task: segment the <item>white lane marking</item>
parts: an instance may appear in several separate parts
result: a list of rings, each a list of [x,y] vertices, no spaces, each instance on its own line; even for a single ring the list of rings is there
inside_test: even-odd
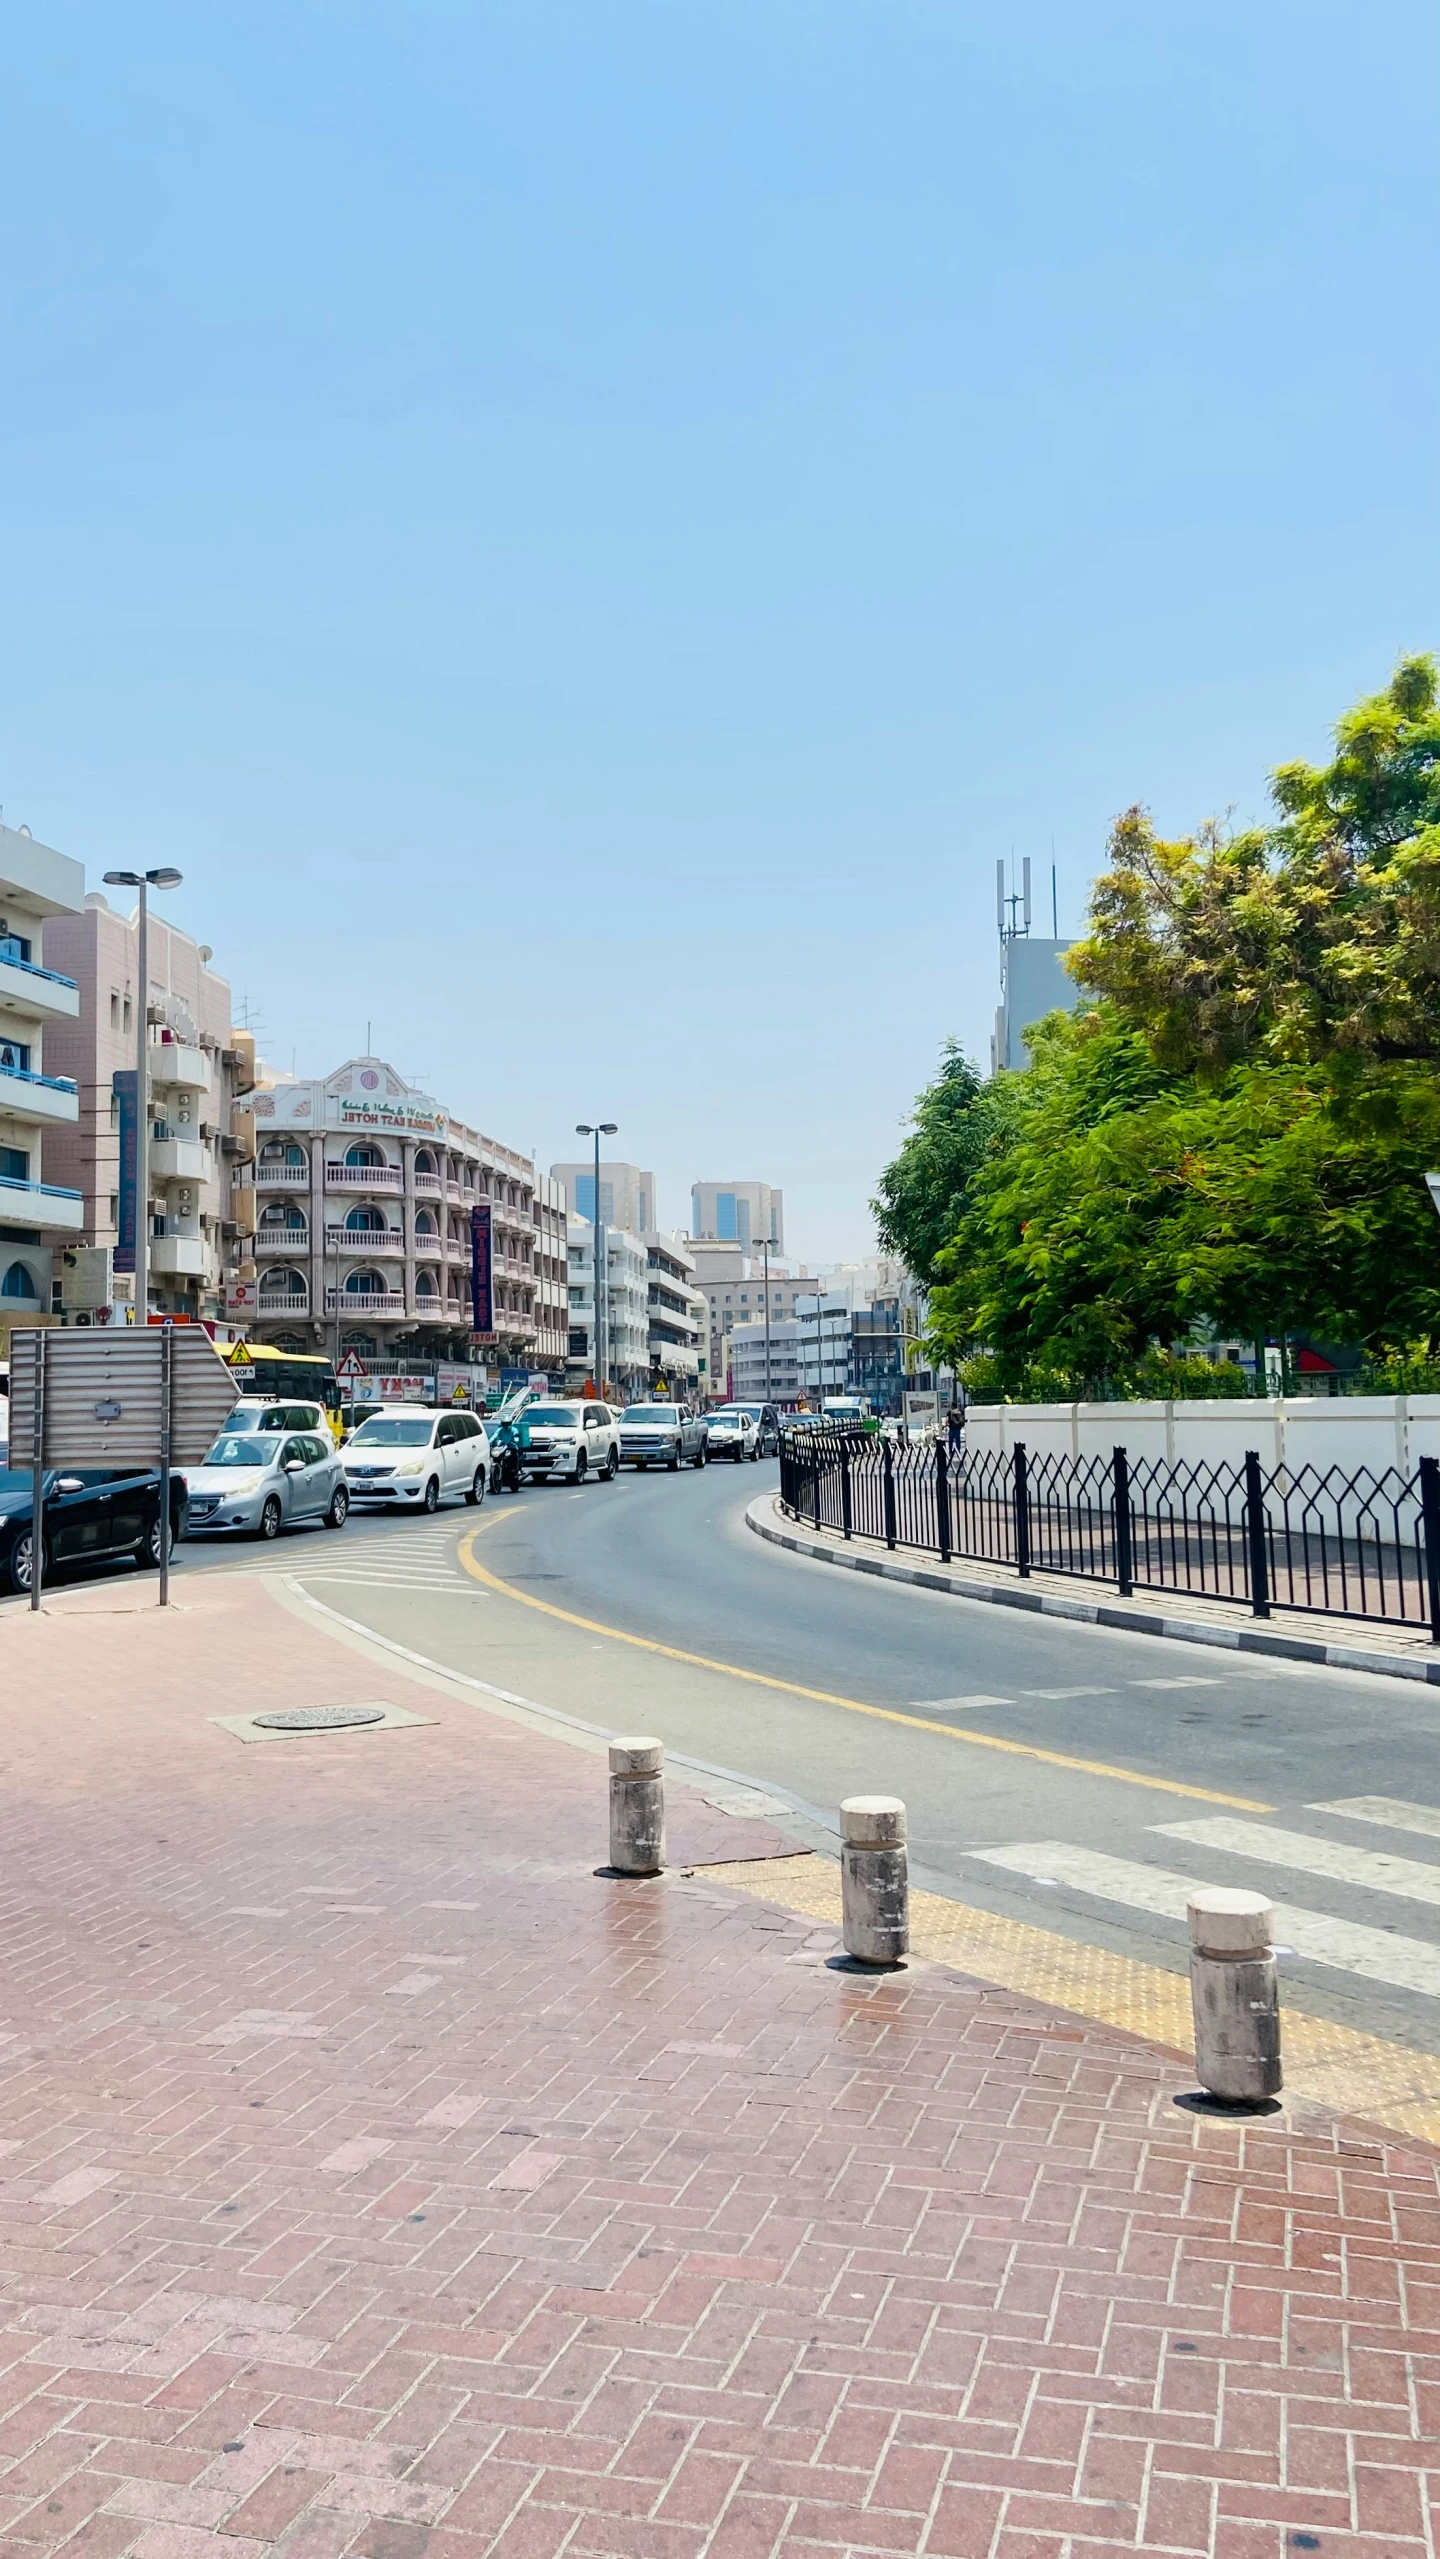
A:
[[[975,1694],[955,1697],[911,1701],[914,1711],[944,1712],[1008,1705],[1016,1702],[1010,1698],[986,1694]]]
[[[1307,1808],[1367,1823],[1411,1832],[1440,1840],[1440,1808],[1412,1803],[1382,1796],[1360,1796],[1354,1798],[1314,1803]]]
[[[1117,1693],[1113,1687],[1089,1686],[1075,1686],[1071,1687],[1033,1689],[1021,1692],[1023,1696],[1035,1699],[1056,1701],[1113,1694]]]
[[[981,1862],[1022,1874],[1038,1885],[1066,1884],[1095,1898],[1183,1922],[1195,1881],[1170,1871],[1052,1840],[970,1853]],[[1440,1998],[1440,1946],[1289,1905],[1276,1904],[1273,1922],[1287,1952],[1386,1985]]]
[[[1440,1906],[1440,1868],[1385,1852],[1374,1852],[1265,1824],[1224,1817],[1150,1826],[1154,1832],[1263,1864],[1271,1863],[1344,1884]]]
[[[1126,1684],[1141,1689],[1174,1690],[1222,1684],[1218,1678],[1193,1677],[1159,1678],[1131,1681]]]

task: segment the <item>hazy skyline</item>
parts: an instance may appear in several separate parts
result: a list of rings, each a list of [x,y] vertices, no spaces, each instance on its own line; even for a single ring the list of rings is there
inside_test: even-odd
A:
[[[187,875],[167,912],[212,947],[276,1065],[319,1075],[367,1044],[485,1131],[552,1161],[573,1153],[576,1120],[617,1120],[616,1152],[656,1169],[666,1224],[685,1225],[694,1178],[736,1168],[784,1188],[790,1252],[813,1262],[869,1249],[867,1197],[947,1033],[988,1061],[997,853],[1059,862],[1061,930],[1075,931],[1113,813],[1141,798],[1166,830],[1261,807],[1271,764],[1323,752],[1330,721],[1436,627],[1435,349],[1416,282],[1434,267],[1433,108],[1440,37],[1431,11],[1388,0],[1364,24],[1328,1],[1183,13],[1107,1],[1000,16],[918,0],[564,0],[527,12],[463,0],[80,10],[62,1],[8,31],[2,805],[88,869],[174,861]]]

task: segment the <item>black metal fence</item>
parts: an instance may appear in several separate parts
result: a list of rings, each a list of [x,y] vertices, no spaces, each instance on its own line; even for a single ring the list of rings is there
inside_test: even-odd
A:
[[[1006,1454],[966,1454],[943,1442],[915,1445],[836,1429],[791,1427],[782,1435],[781,1506],[798,1521],[898,1548],[1009,1567],[1023,1579],[1037,1570],[1115,1583],[1123,1596],[1137,1589],[1169,1590],[1246,1605],[1258,1618],[1282,1608],[1424,1626],[1440,1644],[1440,1460],[1423,1458],[1415,1473],[1263,1468],[1258,1452],[1246,1452],[1243,1464],[1179,1465],[1131,1460],[1118,1445],[1108,1459],[1031,1455],[1021,1443]]]

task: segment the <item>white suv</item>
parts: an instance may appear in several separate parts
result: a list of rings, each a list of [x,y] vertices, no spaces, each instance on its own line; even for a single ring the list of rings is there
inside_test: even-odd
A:
[[[354,1511],[394,1504],[435,1511],[443,1499],[461,1494],[472,1505],[484,1500],[490,1469],[489,1443],[480,1421],[468,1411],[396,1406],[365,1421],[345,1445],[343,1459],[346,1484]]]
[[[568,1479],[577,1483],[594,1474],[609,1482],[618,1474],[620,1462],[620,1435],[616,1417],[604,1402],[579,1398],[573,1402],[542,1401],[526,1408],[519,1421],[528,1428],[528,1445],[519,1450],[522,1476],[544,1480]]]

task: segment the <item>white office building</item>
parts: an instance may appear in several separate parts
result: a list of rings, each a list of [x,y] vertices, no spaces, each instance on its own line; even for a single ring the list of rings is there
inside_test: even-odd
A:
[[[692,1185],[692,1236],[736,1243],[748,1254],[767,1240],[774,1251],[784,1252],[782,1191],[758,1180],[733,1179],[722,1181],[698,1181]]]
[[[851,1382],[851,1305],[845,1291],[800,1296],[797,1301],[798,1345],[798,1368],[800,1389],[811,1401],[849,1391]]]
[[[738,1325],[728,1334],[729,1400],[747,1403],[771,1401],[783,1406],[797,1403],[801,1390],[800,1353],[802,1326],[797,1319],[771,1320],[768,1336],[763,1321],[749,1321]]]
[[[653,1231],[644,1237],[648,1269],[648,1351],[652,1383],[664,1379],[667,1389],[685,1401],[705,1391],[709,1381],[709,1311],[704,1293],[696,1283],[694,1259],[683,1239]]]
[[[644,1240],[622,1229],[605,1227],[604,1350],[600,1371],[614,1399],[623,1402],[647,1392],[650,1376],[649,1258]],[[571,1215],[567,1221],[569,1284],[569,1368],[571,1385],[576,1387],[595,1371],[595,1230],[589,1221]]]
[[[0,826],[0,1325],[48,1317],[52,1301],[52,1257],[56,1245],[79,1239],[85,1221],[81,1190],[44,1181],[46,1138],[78,1121],[79,1097],[74,1079],[45,1072],[46,1027],[76,1019],[80,1001],[77,982],[44,966],[43,938],[46,919],[79,913],[84,901],[83,865],[34,840],[27,831]]]

